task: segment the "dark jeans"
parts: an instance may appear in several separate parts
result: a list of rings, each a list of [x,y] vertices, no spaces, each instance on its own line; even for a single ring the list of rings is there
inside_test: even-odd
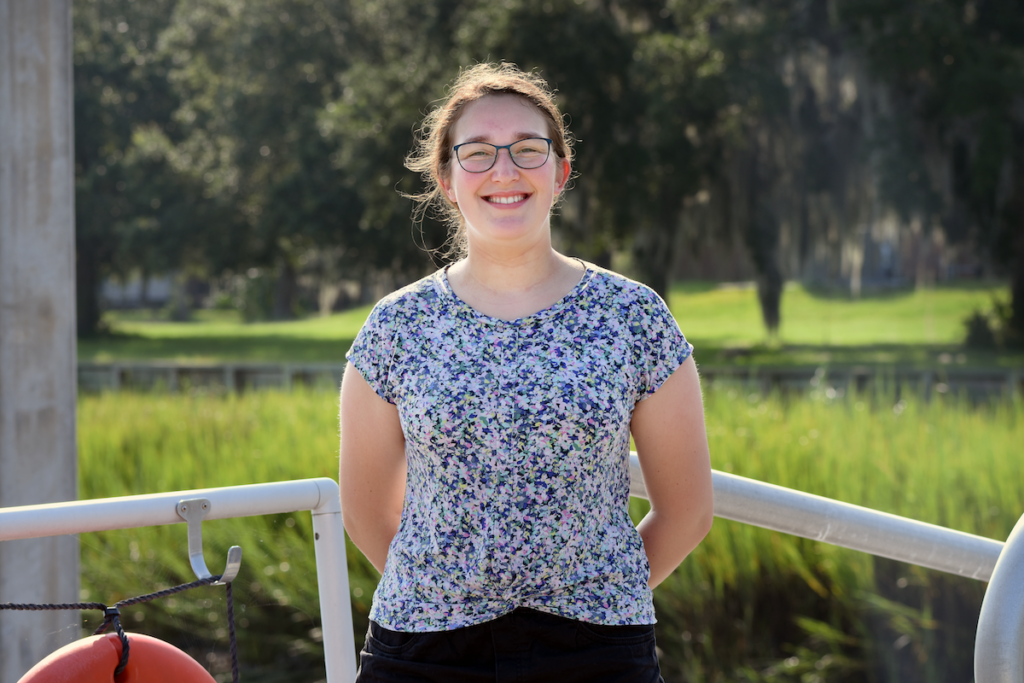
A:
[[[585,623],[526,608],[520,608],[495,620],[449,631],[411,633],[390,631],[371,621],[360,659],[357,683],[400,683],[413,682],[460,683],[572,683],[663,683],[656,653],[654,625],[608,626]]]

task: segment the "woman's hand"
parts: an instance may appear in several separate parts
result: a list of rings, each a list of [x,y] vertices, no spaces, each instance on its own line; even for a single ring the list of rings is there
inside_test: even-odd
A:
[[[405,441],[396,407],[379,397],[350,362],[346,367],[342,383],[340,405],[340,488],[344,526],[351,539],[378,571],[383,572],[389,546],[398,529],[403,505],[406,478]]]
[[[637,404],[630,425],[651,506],[651,510],[638,526],[651,568],[649,585],[653,588],[666,578],[702,540],[711,528],[713,517],[713,491],[709,451],[705,427],[701,392],[695,363],[690,356],[653,395]]]

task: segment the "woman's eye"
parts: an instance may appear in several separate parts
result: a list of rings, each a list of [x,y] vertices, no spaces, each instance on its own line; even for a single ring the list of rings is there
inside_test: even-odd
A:
[[[471,150],[464,158],[470,159],[473,158],[487,158],[494,155],[492,153],[486,150],[480,149],[475,150]]]

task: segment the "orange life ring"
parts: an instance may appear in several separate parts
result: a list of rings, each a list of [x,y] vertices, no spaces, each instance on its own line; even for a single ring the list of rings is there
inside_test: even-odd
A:
[[[19,683],[115,683],[114,670],[120,662],[122,644],[116,633],[110,633],[81,639],[54,652],[38,663],[20,679]],[[179,649],[161,640],[140,634],[128,634],[130,649],[126,669],[116,678],[116,683],[216,683],[211,675],[197,662]]]

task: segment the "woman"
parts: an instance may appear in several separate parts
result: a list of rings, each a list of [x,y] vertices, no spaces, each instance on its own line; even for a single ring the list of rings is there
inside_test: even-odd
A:
[[[571,141],[545,82],[510,65],[482,64],[462,72],[445,99],[425,120],[418,150],[406,163],[424,175],[428,190],[416,199],[447,214],[464,258],[378,302],[353,345],[342,385],[340,478],[345,526],[353,541],[382,573],[370,615],[370,629],[360,659],[359,681],[659,681],[651,588],[668,576],[708,532],[712,519],[711,475],[698,378],[690,348],[664,303],[650,288],[552,249],[549,216],[571,176]],[[651,503],[651,511],[635,529],[628,518],[628,456],[632,433]]]

